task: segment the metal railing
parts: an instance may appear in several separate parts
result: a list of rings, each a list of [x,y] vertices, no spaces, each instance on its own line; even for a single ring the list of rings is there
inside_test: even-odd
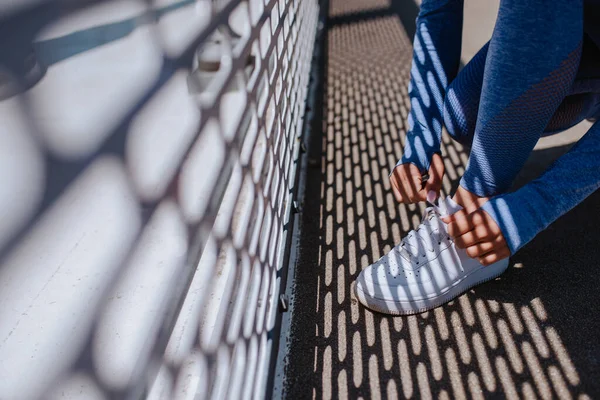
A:
[[[34,0],[0,4],[0,240],[0,399],[95,399],[118,398],[175,399],[261,398],[268,394],[267,381],[273,353],[284,253],[287,240],[309,74],[318,13],[318,0],[191,1],[163,0],[82,1]]]

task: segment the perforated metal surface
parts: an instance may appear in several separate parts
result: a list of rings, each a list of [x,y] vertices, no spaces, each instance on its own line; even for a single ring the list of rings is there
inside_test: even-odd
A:
[[[266,394],[282,269],[291,204],[318,9],[317,0],[183,1],[37,2],[33,1],[0,5],[0,122],[0,216],[0,399],[95,399],[118,398],[178,399],[262,398]]]
[[[371,11],[381,9],[388,9],[391,5],[391,0],[371,0],[367,1],[361,0],[347,0],[343,1],[329,1],[329,15],[332,17],[357,13],[364,11]]]

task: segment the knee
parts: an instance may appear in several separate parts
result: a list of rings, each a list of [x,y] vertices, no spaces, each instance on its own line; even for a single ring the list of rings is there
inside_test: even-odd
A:
[[[451,84],[448,88],[444,101],[443,108],[443,116],[444,124],[448,132],[453,139],[458,140],[466,134],[465,127],[466,129],[466,119],[455,90]]]
[[[468,145],[471,143],[475,129],[478,108],[474,101],[466,96],[461,96],[461,92],[452,83],[448,88],[444,101],[443,110],[443,116],[444,124],[450,136],[455,140],[462,144]]]

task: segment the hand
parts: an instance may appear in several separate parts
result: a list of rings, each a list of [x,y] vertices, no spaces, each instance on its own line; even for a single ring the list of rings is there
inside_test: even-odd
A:
[[[432,158],[430,167],[428,172],[429,178],[425,184],[423,185],[421,172],[416,165],[409,163],[396,166],[393,171],[390,177],[390,181],[395,199],[400,203],[410,204],[426,200],[428,191],[434,191],[438,197],[441,189],[443,176],[445,172],[443,160],[439,154],[435,153]]]
[[[501,231],[494,219],[482,209],[478,209],[474,212],[470,213],[463,209],[452,215],[442,218],[442,220],[448,224],[448,233],[454,238],[454,242],[457,247],[462,249],[466,249],[467,254],[472,258],[476,259],[482,264],[486,266],[510,256],[510,251]]]

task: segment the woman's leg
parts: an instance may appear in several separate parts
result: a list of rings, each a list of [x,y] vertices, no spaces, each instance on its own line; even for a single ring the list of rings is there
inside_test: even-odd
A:
[[[469,161],[461,182],[461,187],[480,197],[492,196],[507,191],[557,109],[572,87],[579,64],[583,34],[582,0],[554,0],[551,7],[542,5],[534,0],[502,0],[496,25],[489,45],[484,69],[480,101]]]
[[[600,93],[582,93],[568,96],[564,99],[546,127],[542,136],[547,136],[561,132],[572,127],[585,119],[594,118],[598,116],[600,97]]]
[[[484,69],[489,43],[488,41],[460,72],[454,81],[449,85],[444,103],[444,125],[452,138],[462,144],[471,147],[475,131],[483,81]],[[585,119],[597,117],[600,101],[600,93],[575,93],[565,97],[543,131],[542,136],[547,136],[564,131],[577,124]]]
[[[470,146],[472,142],[475,130],[481,94],[485,64],[489,45],[489,41],[476,54],[459,73],[456,78],[451,83],[448,88],[444,102],[444,113],[443,111],[444,124],[451,137],[462,144]]]

